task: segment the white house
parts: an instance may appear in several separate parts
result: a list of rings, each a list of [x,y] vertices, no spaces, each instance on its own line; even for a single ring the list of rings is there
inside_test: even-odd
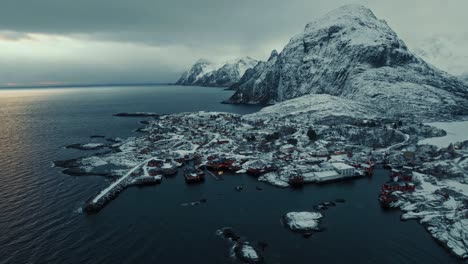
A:
[[[355,168],[347,164],[339,162],[335,163],[332,163],[333,168],[341,175],[344,176],[354,176],[355,174]]]

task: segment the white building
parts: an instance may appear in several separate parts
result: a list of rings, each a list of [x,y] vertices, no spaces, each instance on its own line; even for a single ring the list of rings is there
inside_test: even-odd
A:
[[[335,168],[328,162],[323,162],[318,165],[319,167],[319,171],[327,171],[332,170]]]
[[[348,177],[349,176],[354,176],[355,174],[355,168],[347,164],[339,162],[335,163],[332,163],[333,168],[337,171],[340,175]]]
[[[303,173],[304,181],[304,182],[308,182],[308,183],[317,181],[317,177],[315,173],[316,172],[305,172],[307,173]]]
[[[314,172],[317,182],[323,182],[327,181],[336,180],[342,178],[343,178],[343,176],[339,174],[334,170],[327,170],[329,171],[324,171]]]

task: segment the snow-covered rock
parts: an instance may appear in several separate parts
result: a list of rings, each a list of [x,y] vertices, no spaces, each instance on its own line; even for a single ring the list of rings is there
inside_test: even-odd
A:
[[[291,230],[296,231],[306,231],[319,230],[319,219],[323,217],[321,213],[317,212],[309,212],[303,211],[305,212],[291,212],[287,213],[284,217],[285,223]]]
[[[246,242],[241,242],[243,243],[234,243],[233,250],[234,253],[237,259],[241,260],[244,263],[252,264],[259,263],[261,262],[261,258],[255,248],[254,248]]]
[[[468,87],[459,79],[435,68],[410,52],[405,44],[383,20],[378,20],[370,9],[357,5],[346,5],[307,25],[302,33],[292,38],[279,55],[275,51],[267,62],[260,63],[252,70],[247,72],[239,83],[235,85],[236,93],[226,102],[231,103],[258,103],[271,104],[310,94],[327,94],[347,99],[356,104],[370,105],[368,114],[381,113],[393,114],[438,113],[452,114],[468,113]],[[304,98],[311,106],[314,102],[314,96]]]
[[[280,178],[280,176],[275,172],[270,172],[263,175],[258,178],[259,181],[266,182],[278,187],[289,187],[289,183],[286,181]]]
[[[100,149],[105,147],[105,145],[101,143],[85,143],[83,144],[74,144],[66,146],[66,148],[69,148],[83,150],[95,150]]]
[[[400,192],[398,205],[405,213],[400,217],[403,220],[417,219],[428,231],[435,239],[439,241],[453,252],[457,256],[463,259],[468,259],[468,206],[468,184],[463,183],[455,178],[436,180],[434,176],[427,175],[414,172],[413,175],[419,184],[414,192],[405,194]]]
[[[82,148],[87,149],[96,149],[101,148],[105,145],[101,143],[86,143],[88,144],[84,144],[83,143]]]
[[[231,257],[235,258],[243,263],[249,264],[253,264],[262,263],[263,261],[262,257],[259,253],[257,249],[251,246],[249,242],[244,240],[229,227],[226,227],[216,231],[218,235],[223,237],[228,240],[232,243],[231,252]]]
[[[218,64],[202,59],[198,61],[186,72],[180,77],[176,84],[181,85],[215,86],[216,87],[227,87],[239,81],[246,71],[254,67],[259,61],[249,57],[245,57],[224,63]]]

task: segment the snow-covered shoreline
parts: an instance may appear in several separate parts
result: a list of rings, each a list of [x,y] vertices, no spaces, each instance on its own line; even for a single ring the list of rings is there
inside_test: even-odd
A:
[[[415,192],[411,193],[401,194],[401,198],[395,206],[399,206],[404,213],[400,218],[403,220],[417,219],[435,239],[439,241],[453,252],[458,257],[464,259],[468,259],[468,185],[455,180],[448,179],[444,180],[437,180],[432,176],[418,173],[414,173],[415,180],[419,183]]]

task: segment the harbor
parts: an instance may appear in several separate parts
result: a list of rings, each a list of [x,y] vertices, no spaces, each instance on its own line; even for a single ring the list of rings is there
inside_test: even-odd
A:
[[[390,170],[380,170],[380,164],[376,163],[373,176],[320,184],[306,184],[301,188],[280,188],[259,180],[263,177],[273,174],[272,179],[277,179],[275,173],[267,173],[257,177],[225,170],[218,180],[206,173],[204,183],[189,185],[184,181],[183,167],[177,168],[177,175],[162,178],[161,186],[129,187],[94,215],[81,213],[86,200],[95,198],[99,193],[134,167],[152,157],[164,158],[171,156],[164,153],[135,159],[125,151],[138,154],[139,148],[131,149],[131,137],[146,136],[134,130],[140,126],[138,117],[112,117],[113,114],[125,111],[156,111],[162,113],[208,109],[228,111],[232,105],[221,105],[216,102],[227,96],[228,91],[199,87],[186,89],[175,86],[161,87],[129,87],[111,91],[99,88],[76,90],[70,89],[58,89],[44,101],[37,91],[38,98],[31,102],[31,98],[2,101],[9,113],[4,121],[10,128],[17,128],[13,134],[35,140],[26,146],[15,144],[16,137],[2,143],[6,146],[4,160],[13,159],[3,167],[5,187],[1,192],[5,235],[0,238],[2,246],[1,251],[10,263],[87,263],[91,259],[97,262],[147,263],[156,261],[166,263],[183,262],[224,263],[229,261],[227,244],[215,234],[216,230],[229,225],[254,246],[263,240],[269,245],[262,254],[266,263],[306,263],[311,260],[327,263],[359,262],[372,261],[385,264],[423,262],[427,264],[448,263],[462,263],[433,239],[418,219],[400,221],[400,209],[384,210],[377,199],[383,184],[390,180]],[[344,198],[346,203],[324,211],[323,225],[326,230],[306,239],[289,231],[279,223],[283,215],[292,211],[322,210],[321,203]],[[63,175],[60,168],[50,166],[50,161],[83,157],[84,166],[91,169],[78,176]],[[124,153],[96,154],[107,150],[79,150],[62,148],[75,143],[106,143],[108,138],[114,139]],[[36,115],[38,119],[44,120],[53,116],[57,123],[80,125],[51,129],[50,123],[36,122],[22,123],[22,116]],[[321,150],[311,150],[307,160],[327,159],[325,148]],[[200,91],[207,96],[195,106],[183,104]],[[351,249],[342,247],[343,243],[360,245],[366,248],[366,255]],[[456,198],[446,199],[441,195],[434,195],[435,203],[446,202],[449,206]],[[339,154],[330,146],[331,163],[348,154]],[[387,158],[389,166],[401,163],[390,154]],[[238,152],[248,156],[256,151],[245,148]],[[462,158],[452,161],[463,168],[465,164]],[[393,257],[387,261],[381,257],[390,253]],[[289,185],[286,177],[277,184]],[[175,91],[176,95],[169,98],[164,95]],[[287,163],[289,156],[278,153]],[[88,173],[106,174],[102,176],[88,176]],[[457,186],[454,182],[447,182],[446,187]],[[106,138],[89,138],[93,135],[102,135]],[[83,116],[93,116],[92,123]],[[264,136],[255,134],[259,142]],[[357,147],[352,155],[360,155]],[[240,192],[236,191],[237,186],[244,186]],[[292,160],[301,159],[293,153]],[[161,91],[157,96],[146,96]],[[295,175],[306,175],[297,170]],[[424,182],[424,188],[433,186]],[[115,169],[108,164],[118,164]],[[414,194],[418,195],[419,183]],[[402,131],[414,137],[408,130]],[[247,107],[238,107],[245,112]],[[413,156],[419,160],[419,154]]]

